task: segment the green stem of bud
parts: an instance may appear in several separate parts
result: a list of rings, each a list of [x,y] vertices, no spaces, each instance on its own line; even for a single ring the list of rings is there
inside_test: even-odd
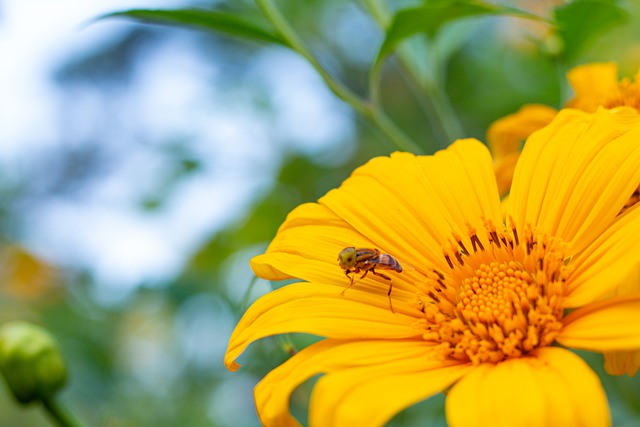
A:
[[[58,402],[54,397],[42,399],[42,404],[52,420],[60,427],[84,427],[81,421],[67,408]]]

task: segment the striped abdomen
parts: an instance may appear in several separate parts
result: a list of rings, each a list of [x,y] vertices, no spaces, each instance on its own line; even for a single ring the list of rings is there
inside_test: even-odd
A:
[[[376,264],[376,267],[387,269],[394,270],[399,273],[403,271],[402,267],[398,261],[390,255],[386,254],[381,254],[374,260],[369,261]]]

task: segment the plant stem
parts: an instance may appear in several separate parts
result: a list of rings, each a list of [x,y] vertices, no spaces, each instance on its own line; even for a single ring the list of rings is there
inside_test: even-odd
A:
[[[240,307],[243,312],[248,308],[251,293],[259,277],[254,275],[251,280],[244,294],[240,304]]]
[[[446,68],[440,57],[437,45],[434,40],[430,47],[431,59],[432,65],[433,81],[431,85],[426,80],[423,85],[426,91],[432,95],[434,107],[439,119],[441,119],[442,126],[449,139],[448,143],[452,143],[455,139],[462,138],[464,136],[464,131],[459,119],[452,106],[445,89],[446,80],[444,76],[446,75]]]
[[[443,147],[457,139],[464,136],[464,131],[456,113],[453,109],[447,94],[443,89],[444,85],[441,69],[441,64],[437,54],[437,45],[429,46],[431,51],[430,60],[433,78],[421,77],[408,57],[408,52],[400,48],[395,51],[399,60],[401,67],[411,86],[420,90],[414,91],[414,95],[432,124],[437,129],[436,136],[440,136]],[[364,0],[365,5],[380,27],[385,31],[389,24],[388,13],[379,0]],[[370,92],[377,97],[380,75],[375,75],[370,82]]]
[[[80,421],[70,410],[59,403],[53,396],[49,398],[43,398],[42,403],[52,420],[60,427],[84,427]]]
[[[378,24],[381,28],[386,29],[388,25],[389,21],[388,13],[385,6],[378,0],[364,0],[367,7],[374,18]]]
[[[316,69],[332,92],[349,105],[357,112],[369,120],[392,142],[401,150],[417,153],[424,153],[422,149],[394,124],[380,107],[364,100],[343,84],[332,77],[306,47],[294,30],[280,12],[272,0],[257,0],[259,7],[292,49],[301,55]]]
[[[359,113],[366,109],[365,103],[360,99],[350,90],[330,76],[306,47],[286,20],[277,8],[272,0],[256,0],[265,14],[292,49],[301,55],[318,71],[325,82],[336,95],[354,107]]]
[[[393,141],[395,141],[396,145],[402,150],[412,152],[415,154],[424,154],[424,150],[419,147],[402,132],[393,122],[380,107],[370,109],[371,119],[383,133],[389,137]]]
[[[554,57],[553,64],[554,64],[557,77],[559,96],[560,105],[562,106],[569,101],[567,81],[567,71],[566,63]]]

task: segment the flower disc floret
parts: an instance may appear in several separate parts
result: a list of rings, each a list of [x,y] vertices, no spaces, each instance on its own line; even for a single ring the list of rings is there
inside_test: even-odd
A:
[[[521,243],[515,230],[499,232],[492,226],[488,226],[485,243],[475,232],[470,232],[471,253],[461,239],[457,239],[456,246],[448,244],[443,252],[451,271],[439,271],[434,269],[433,274],[424,287],[424,297],[418,300],[424,312],[424,339],[438,343],[441,357],[480,364],[485,362],[496,363],[507,359],[524,356],[537,348],[551,345],[561,329],[567,278],[570,269],[565,262],[566,245],[558,238],[551,239],[540,233],[529,230]]]

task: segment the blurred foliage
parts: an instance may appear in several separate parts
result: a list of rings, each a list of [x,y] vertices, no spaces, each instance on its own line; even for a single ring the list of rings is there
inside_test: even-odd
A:
[[[269,22],[262,9],[248,1],[223,1],[170,11],[137,10],[112,13],[93,25],[123,25],[120,35],[85,52],[73,52],[52,74],[65,101],[61,106],[61,143],[56,149],[33,157],[32,174],[0,172],[0,230],[2,234],[0,320],[24,319],[43,325],[58,339],[70,368],[70,385],[62,396],[90,426],[257,426],[250,389],[264,374],[287,358],[290,347],[302,348],[315,338],[297,335],[263,340],[248,349],[241,372],[230,374],[224,369],[222,358],[230,332],[248,304],[273,286],[253,278],[247,260],[264,250],[289,211],[299,204],[316,200],[373,156],[389,154],[395,147],[373,116],[352,114],[356,135],[333,148],[305,151],[305,141],[292,141],[274,131],[277,154],[273,171],[254,171],[268,175],[268,184],[255,192],[245,210],[203,237],[177,277],[167,277],[160,283],[139,283],[128,296],[107,303],[98,296],[105,290],[92,271],[74,266],[55,266],[19,244],[29,225],[24,216],[39,209],[43,200],[59,198],[82,199],[130,153],[134,144],[150,144],[171,164],[138,201],[139,210],[149,216],[161,210],[185,181],[225,162],[192,149],[192,141],[198,137],[185,127],[180,135],[166,135],[158,142],[153,135],[138,135],[136,126],[118,113],[137,72],[153,52],[178,39],[198,52],[202,61],[216,68],[229,99],[248,105],[268,118],[275,114],[272,90],[246,71],[259,60],[292,45]],[[529,102],[560,106],[570,97],[564,75],[571,66],[588,61],[618,61],[627,76],[640,67],[640,6],[634,2],[596,0],[495,2],[447,1],[282,1],[276,5],[329,78],[334,79],[367,107],[371,96],[376,96],[382,110],[422,151],[430,153],[452,141],[449,135],[483,138],[489,123]],[[640,424],[639,380],[609,377],[602,371],[600,358],[587,357],[604,380],[616,426]],[[389,423],[394,426],[445,425],[441,395],[403,411]],[[48,426],[42,412],[17,408],[5,389],[0,392],[0,426]],[[95,89],[99,107],[85,113],[90,129],[77,128],[76,110],[69,109],[79,86]],[[303,419],[312,381],[299,388],[292,397],[293,412]],[[143,21],[137,25],[123,24],[122,17]],[[114,132],[124,124],[130,133]],[[446,123],[454,112],[457,123]]]
[[[253,22],[237,12],[233,13],[207,10],[188,9],[186,10],[131,10],[123,12],[116,12],[104,16],[102,19],[118,17],[128,17],[153,22],[183,26],[201,27],[205,29],[220,31],[229,35],[254,40],[285,45],[287,44],[274,32],[258,22]]]

